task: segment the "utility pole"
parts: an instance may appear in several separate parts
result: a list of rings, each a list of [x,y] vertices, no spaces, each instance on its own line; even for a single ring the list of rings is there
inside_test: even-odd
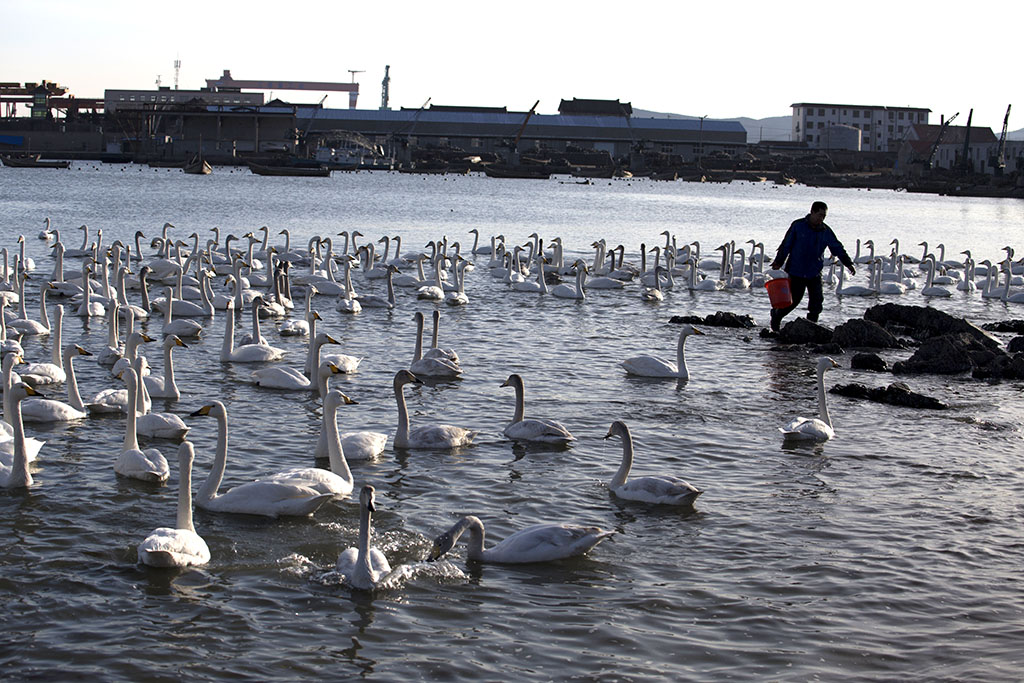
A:
[[[179,90],[179,75],[181,63],[180,59],[175,59],[174,64],[174,90]]]
[[[698,155],[697,159],[698,163],[698,167],[702,167],[703,145],[702,138],[703,130],[703,126],[704,120],[709,115],[704,115],[699,117],[700,122],[699,126],[698,145]]]
[[[389,102],[389,84],[390,80],[389,73],[389,65],[386,65],[384,78],[382,82],[381,110],[387,110]]]

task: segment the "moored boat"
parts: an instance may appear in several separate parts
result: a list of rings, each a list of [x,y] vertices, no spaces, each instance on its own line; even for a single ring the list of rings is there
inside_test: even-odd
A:
[[[246,160],[246,163],[253,174],[268,176],[290,176],[313,177],[329,177],[331,173],[331,169],[325,166],[301,166],[281,165],[269,166]]]
[[[41,160],[37,153],[32,155],[0,155],[0,161],[4,166],[20,168],[69,168],[71,161],[57,161]]]

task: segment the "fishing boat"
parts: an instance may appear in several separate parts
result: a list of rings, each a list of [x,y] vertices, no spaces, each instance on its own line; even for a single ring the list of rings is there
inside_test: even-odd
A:
[[[270,166],[256,163],[252,161],[246,160],[246,163],[249,167],[252,173],[265,176],[289,176],[312,177],[329,177],[331,173],[331,169],[326,166],[306,166],[278,165]]]
[[[212,168],[210,164],[201,157],[201,155],[197,155],[182,166],[183,172],[187,174],[206,175],[212,173]]]
[[[539,179],[549,179],[551,174],[550,170],[546,168],[538,166],[527,166],[523,165],[513,166],[503,166],[487,165],[482,167],[484,172],[488,177],[497,178]]]
[[[0,159],[4,166],[20,168],[69,168],[71,161],[57,161],[41,160],[39,153],[30,155],[0,155]]]

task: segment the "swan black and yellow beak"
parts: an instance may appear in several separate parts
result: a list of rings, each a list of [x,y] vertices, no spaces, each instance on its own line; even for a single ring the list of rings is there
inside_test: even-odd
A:
[[[80,346],[76,345],[76,349],[79,355],[83,355],[88,356],[94,355],[92,353]]]
[[[34,396],[42,398],[46,397],[40,392],[39,392],[31,386],[27,384],[24,384],[27,396]]]
[[[190,416],[208,416],[213,406],[211,405],[206,405],[191,413],[190,412]]]
[[[344,405],[357,405],[359,401],[352,399],[347,395],[341,392],[340,391],[342,399]]]

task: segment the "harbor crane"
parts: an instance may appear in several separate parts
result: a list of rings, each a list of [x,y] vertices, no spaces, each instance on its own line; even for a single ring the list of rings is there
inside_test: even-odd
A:
[[[1004,118],[1002,129],[994,157],[990,159],[990,165],[994,170],[995,175],[1001,175],[1006,166],[1005,155],[1005,148],[1007,136],[1009,114],[1010,116],[1011,105],[1008,105]]]
[[[927,170],[931,170],[934,165],[934,161],[939,147],[952,121],[956,119],[960,112],[955,112],[950,118],[945,120],[941,125],[929,154],[925,167]]]

